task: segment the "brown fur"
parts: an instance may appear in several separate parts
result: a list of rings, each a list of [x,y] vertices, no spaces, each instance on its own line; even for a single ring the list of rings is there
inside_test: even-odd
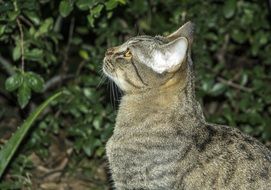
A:
[[[181,65],[178,70],[158,75],[135,59],[135,63],[140,75],[138,77],[132,66],[128,64],[130,60],[115,59],[114,55],[119,51],[108,53],[105,62],[105,67],[113,67],[104,72],[118,84],[119,76],[124,80],[130,79],[129,83],[124,83],[120,86],[125,93],[121,101],[113,135],[106,145],[106,149],[115,188],[119,190],[206,190],[213,189],[267,190],[271,189],[271,152],[255,139],[242,133],[237,129],[226,126],[206,123],[199,103],[195,100],[194,89],[194,77],[190,55],[192,39],[192,25],[189,23],[165,39],[164,43],[176,39],[175,35],[187,37],[190,43],[186,58]],[[121,61],[126,64],[118,65]]]

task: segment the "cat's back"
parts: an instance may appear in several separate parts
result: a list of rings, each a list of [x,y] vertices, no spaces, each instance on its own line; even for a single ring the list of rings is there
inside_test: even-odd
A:
[[[243,134],[239,130],[229,127],[198,122],[188,115],[181,116],[167,111],[167,113],[159,112],[147,115],[143,112],[137,114],[141,117],[136,120],[134,115],[130,115],[135,119],[129,121],[129,115],[121,116],[118,120],[114,134],[107,144],[107,154],[111,163],[112,174],[115,179],[118,179],[116,185],[120,189],[125,189],[125,187],[148,189],[245,189],[271,189],[270,177],[271,173],[271,155],[269,150],[253,138]]]
[[[267,148],[255,139],[242,133],[237,129],[230,127],[205,123],[202,127],[195,131],[195,133],[192,137],[194,146],[197,150],[197,161],[190,170],[182,183],[182,187],[185,189],[242,189],[250,190],[259,189],[266,190],[271,189],[271,153]]]

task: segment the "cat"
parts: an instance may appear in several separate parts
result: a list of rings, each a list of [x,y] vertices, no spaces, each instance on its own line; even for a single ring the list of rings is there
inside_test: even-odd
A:
[[[108,49],[104,58],[103,71],[124,93],[120,103],[113,135],[106,144],[106,153],[115,189],[120,190],[229,190],[233,189],[248,190],[271,190],[271,152],[263,145],[254,138],[242,133],[238,129],[206,122],[200,105],[195,97],[193,66],[191,58],[191,48],[193,40],[194,24],[188,22],[167,37],[159,36],[135,36],[119,46]]]

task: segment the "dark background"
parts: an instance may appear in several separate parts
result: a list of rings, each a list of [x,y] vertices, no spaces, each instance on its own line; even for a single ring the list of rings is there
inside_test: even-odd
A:
[[[104,52],[109,47],[120,44],[130,37],[141,34],[156,35],[166,35],[180,27],[185,22],[190,20],[197,25],[193,47],[193,57],[196,74],[197,96],[203,106],[208,121],[233,126],[257,138],[268,146],[271,138],[271,16],[268,1],[262,0],[210,0],[206,1],[188,0],[66,0],[59,1],[46,0],[0,0],[0,144],[4,144],[11,135],[35,107],[56,91],[63,88],[68,90],[69,95],[57,100],[39,118],[22,144],[0,183],[0,189],[59,189],[64,188],[79,189],[108,189],[111,182],[106,170],[107,166],[105,156],[104,145],[112,133],[116,113],[121,93],[102,75],[101,68]],[[24,77],[31,76],[37,82],[34,87],[21,85],[14,89],[10,89],[5,80],[17,74]]]

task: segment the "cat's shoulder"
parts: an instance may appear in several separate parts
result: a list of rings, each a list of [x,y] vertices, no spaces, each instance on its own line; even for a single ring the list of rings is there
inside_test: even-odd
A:
[[[228,146],[232,145],[232,146],[241,150],[242,149],[251,149],[253,152],[266,153],[268,156],[269,161],[271,162],[271,151],[267,148],[259,141],[255,138],[246,134],[235,127],[230,127],[230,126],[214,124],[206,123],[204,126],[205,130],[209,136],[210,139],[213,138],[214,143],[224,144],[222,145]]]

